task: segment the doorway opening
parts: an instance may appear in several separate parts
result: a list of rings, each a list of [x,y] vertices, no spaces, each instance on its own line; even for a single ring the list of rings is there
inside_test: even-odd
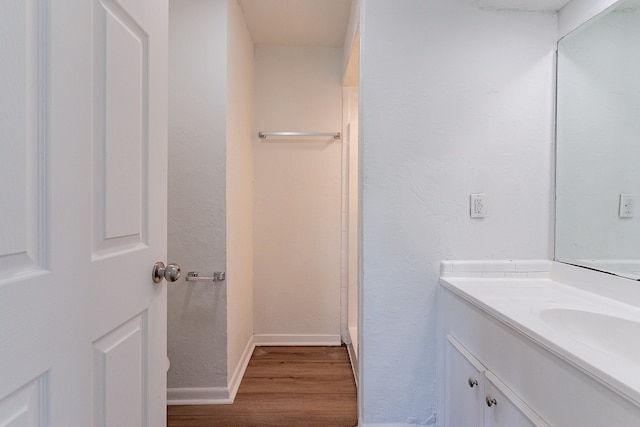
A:
[[[170,0],[170,135],[169,194],[176,194],[176,202],[169,205],[169,258],[181,259],[183,270],[209,276],[216,271],[226,271],[225,282],[181,282],[169,289],[169,403],[231,403],[255,346],[321,346],[347,344],[357,373],[359,199],[357,61],[352,57],[357,38],[350,0],[278,2],[247,0],[196,3]],[[282,35],[284,26],[306,34],[323,19],[328,3],[341,10],[326,17],[332,36],[339,34],[338,41],[314,44],[303,36]],[[262,132],[340,132],[340,138],[260,138],[257,133]],[[345,70],[355,69],[356,80],[347,82]],[[334,30],[337,21],[343,30]],[[295,7],[295,15],[285,9]],[[289,37],[289,43],[277,37]]]

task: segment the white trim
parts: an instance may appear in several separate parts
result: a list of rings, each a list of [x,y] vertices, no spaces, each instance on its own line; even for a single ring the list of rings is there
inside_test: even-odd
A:
[[[280,334],[256,334],[254,337],[255,346],[337,346],[341,345],[341,338],[339,334],[333,335],[316,334],[310,335]]]
[[[541,259],[510,259],[508,260],[443,260],[440,264],[440,277],[462,278],[464,277],[473,278],[549,278],[551,267],[551,260]]]
[[[354,348],[353,342],[348,344],[346,344],[352,370],[355,382],[357,388],[359,387],[358,374],[358,363],[357,354]]]
[[[348,328],[349,340],[347,343],[345,340],[345,344],[351,344],[353,348],[354,355],[357,361],[358,339],[358,330],[357,325],[355,326],[351,326]]]
[[[195,405],[218,404],[229,404],[233,403],[229,395],[229,391],[227,387],[212,387],[208,388],[167,388],[167,405]]]
[[[192,388],[167,388],[167,405],[197,405],[220,404],[232,404],[235,398],[255,347],[254,336],[249,338],[246,346],[233,374],[228,382],[228,387]]]
[[[253,352],[256,346],[255,343],[254,336],[251,336],[248,341],[246,346],[240,359],[233,374],[228,382],[229,395],[232,402],[234,401],[237,393],[245,372],[249,363]]]
[[[395,423],[397,422],[389,423],[364,423],[360,417],[358,427],[421,427],[425,425],[423,424],[409,423]]]

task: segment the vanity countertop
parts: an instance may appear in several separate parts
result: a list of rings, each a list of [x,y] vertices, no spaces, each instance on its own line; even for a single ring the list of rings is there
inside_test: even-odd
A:
[[[529,275],[522,271],[509,277],[489,277],[497,274],[461,274],[457,276],[445,266],[440,280],[443,287],[477,307],[511,328],[521,333],[624,397],[640,406],[640,307],[561,281],[552,273]]]

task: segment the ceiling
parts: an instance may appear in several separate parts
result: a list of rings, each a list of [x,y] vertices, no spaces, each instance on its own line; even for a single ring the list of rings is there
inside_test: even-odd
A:
[[[351,7],[351,0],[238,0],[244,13],[248,28],[253,40],[256,45],[291,45],[339,47],[343,46]]]
[[[343,45],[351,7],[352,0],[238,0],[244,14],[252,39],[256,45],[292,45],[341,47]],[[571,0],[474,0],[478,7],[485,9],[503,10],[556,11],[561,9]]]

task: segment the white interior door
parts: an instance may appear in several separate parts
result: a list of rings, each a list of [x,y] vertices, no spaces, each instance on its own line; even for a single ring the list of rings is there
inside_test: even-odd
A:
[[[0,426],[160,426],[165,424],[166,375],[166,282],[153,284],[150,270],[156,261],[165,261],[166,241],[167,1],[135,0],[0,0],[0,221]]]

